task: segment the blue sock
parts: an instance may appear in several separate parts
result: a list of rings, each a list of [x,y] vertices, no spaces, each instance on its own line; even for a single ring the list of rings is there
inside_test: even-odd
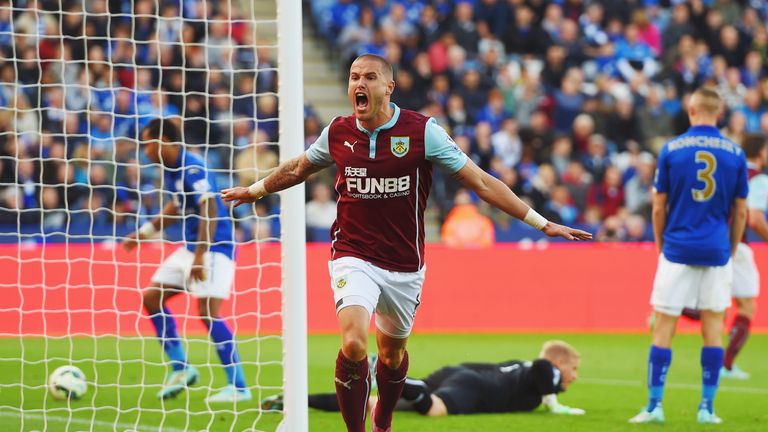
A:
[[[652,411],[656,406],[660,404],[663,398],[664,387],[668,370],[672,359],[672,351],[668,348],[662,348],[652,345],[649,352],[648,371],[649,403],[647,409],[648,412]]]
[[[209,331],[210,336],[214,343],[218,354],[224,367],[228,383],[239,389],[246,388],[245,380],[234,337],[227,325],[223,320],[217,319],[212,319]]]
[[[161,312],[149,316],[155,328],[157,336],[170,362],[172,369],[176,371],[185,369],[187,361],[185,351],[177,332],[176,323],[174,318],[170,310],[163,306]]]
[[[720,370],[723,365],[724,357],[724,351],[722,347],[703,346],[701,352],[702,380],[702,400],[699,409],[707,409],[711,414],[713,411],[713,402],[719,383],[719,376]]]

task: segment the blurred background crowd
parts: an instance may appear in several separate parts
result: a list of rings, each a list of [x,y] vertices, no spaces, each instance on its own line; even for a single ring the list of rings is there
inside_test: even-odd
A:
[[[757,0],[557,0],[313,0],[304,5],[317,33],[344,71],[359,53],[377,53],[388,59],[396,68],[394,103],[436,118],[478,165],[492,173],[549,219],[587,228],[601,240],[652,240],[649,218],[655,158],[664,141],[687,130],[686,104],[691,91],[705,83],[719,88],[728,106],[721,125],[725,135],[737,141],[746,133],[768,132],[768,79],[765,64],[768,53],[768,2]],[[160,207],[161,172],[144,161],[136,134],[155,116],[180,116],[187,149],[205,156],[220,187],[251,184],[278,164],[275,50],[257,42],[255,27],[237,1],[0,0],[0,227],[0,232],[32,231],[120,234],[133,230]],[[487,206],[437,170],[427,214],[446,244],[478,246],[537,235]],[[310,239],[325,241],[336,211],[331,172],[312,178],[307,187],[307,220]],[[239,240],[277,238],[278,200],[274,197],[256,204],[257,219],[242,205],[235,213]],[[319,118],[308,104],[305,109],[305,143],[310,146],[330,119]]]
[[[652,240],[650,223],[651,195],[656,154],[667,139],[688,129],[686,107],[690,92],[702,85],[716,86],[725,98],[727,109],[720,124],[725,135],[738,142],[745,133],[768,132],[768,80],[765,64],[768,53],[768,1],[726,0],[529,0],[368,0],[319,0],[311,2],[311,12],[319,34],[338,51],[345,66],[359,54],[371,52],[385,56],[396,68],[395,104],[436,117],[477,164],[497,177],[549,219],[563,223],[579,225],[597,234],[598,240]],[[433,189],[433,203],[443,223],[444,242],[482,245],[497,239],[519,238],[520,226],[480,203],[450,178],[439,178]]]

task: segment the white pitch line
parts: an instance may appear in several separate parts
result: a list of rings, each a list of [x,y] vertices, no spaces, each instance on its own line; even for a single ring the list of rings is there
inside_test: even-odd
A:
[[[89,426],[89,430],[93,430],[92,427],[97,426],[101,428],[109,428],[110,430],[133,431],[157,431],[180,432],[185,432],[185,430],[164,426],[159,426],[153,427],[120,422],[111,422],[99,420],[87,420],[79,418],[72,418],[53,415],[45,415],[29,413],[20,413],[16,412],[0,411],[0,417],[6,417],[21,418],[46,422],[47,423],[60,423],[79,426]]]
[[[603,378],[580,378],[577,382],[589,384],[616,386],[645,387],[645,384],[639,380],[601,379]],[[718,392],[740,393],[753,394],[768,395],[768,389],[760,388],[737,386],[719,386]],[[664,386],[668,388],[672,388],[694,390],[700,390],[702,385],[681,383],[668,383]]]

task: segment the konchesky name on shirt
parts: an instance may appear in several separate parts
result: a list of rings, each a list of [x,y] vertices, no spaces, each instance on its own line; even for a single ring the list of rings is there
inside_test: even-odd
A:
[[[411,179],[409,175],[398,177],[367,177],[367,168],[345,167],[345,183],[347,190],[347,195],[352,198],[359,199],[386,199],[407,196],[410,194]]]
[[[735,154],[740,154],[742,150],[738,145],[728,140],[719,137],[701,136],[684,136],[669,143],[668,148],[670,152],[691,147],[701,147],[725,150]]]

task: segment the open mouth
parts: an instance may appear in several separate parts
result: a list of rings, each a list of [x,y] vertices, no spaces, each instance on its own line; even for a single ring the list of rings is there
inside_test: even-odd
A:
[[[355,94],[356,109],[360,110],[364,110],[368,105],[368,96],[361,92],[359,92]]]

